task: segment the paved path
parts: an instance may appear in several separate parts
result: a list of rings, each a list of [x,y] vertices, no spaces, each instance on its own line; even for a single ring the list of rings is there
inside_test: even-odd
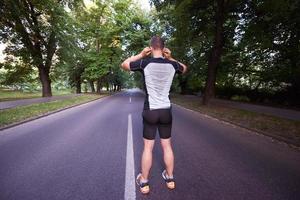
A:
[[[129,92],[124,92],[113,96],[107,97],[4,130],[0,132],[0,200],[120,200],[124,199],[171,200],[251,200],[300,200],[300,152],[285,145],[271,140],[267,137],[249,133],[245,130],[227,125],[174,105],[173,110],[173,143],[175,155],[175,175],[177,182],[177,189],[168,192],[160,175],[164,167],[159,142],[155,145],[153,164],[150,177],[151,193],[146,197],[141,195],[135,186],[134,177],[140,170],[140,158],[142,151],[142,127],[141,114],[144,98],[141,93]]]
[[[63,95],[48,97],[35,98],[25,99],[10,101],[6,101],[0,102],[0,110],[3,109],[11,108],[19,106],[29,105],[31,104],[47,102],[64,99],[70,98],[75,96],[82,95],[80,94],[71,94],[67,95]]]

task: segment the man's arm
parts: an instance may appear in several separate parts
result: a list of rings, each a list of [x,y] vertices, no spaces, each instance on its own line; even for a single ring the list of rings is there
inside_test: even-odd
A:
[[[172,61],[177,62],[183,67],[183,69],[182,73],[185,73],[187,70],[187,66],[184,64],[178,61],[171,57],[171,52],[168,48],[164,48],[163,53],[165,57],[166,58]]]
[[[169,60],[177,62],[183,67],[183,69],[182,73],[185,73],[187,70],[187,66],[184,64],[178,61],[171,57],[170,59],[169,57]]]
[[[138,60],[143,58],[147,56],[151,53],[151,49],[149,47],[145,47],[147,48],[144,48],[142,52],[134,56],[128,58],[121,64],[121,68],[123,68],[125,70],[130,71],[130,63]]]

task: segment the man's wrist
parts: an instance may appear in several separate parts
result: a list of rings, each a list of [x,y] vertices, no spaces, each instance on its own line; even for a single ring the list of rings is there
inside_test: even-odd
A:
[[[133,62],[143,58],[142,54],[140,53],[136,55],[131,57],[130,60],[130,62]]]
[[[143,53],[140,53],[136,56],[138,56],[138,59],[142,59],[144,57]]]

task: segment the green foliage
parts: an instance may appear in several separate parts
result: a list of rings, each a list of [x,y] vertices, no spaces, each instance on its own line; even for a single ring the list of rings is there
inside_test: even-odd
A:
[[[65,58],[62,51],[56,51],[70,46],[71,37],[68,36],[72,33],[72,22],[66,10],[67,7],[74,9],[76,7],[82,5],[82,0],[65,0],[61,1],[49,0],[34,1],[18,0],[5,0],[0,2],[0,15],[6,17],[1,17],[0,22],[0,38],[2,42],[6,44],[5,53],[16,57],[22,64],[17,64],[13,66],[16,68],[23,65],[37,68],[39,72],[39,77],[41,81],[43,89],[43,96],[51,96],[51,82],[49,78],[49,74],[53,66],[58,60],[62,60]]]
[[[229,98],[237,92],[238,94],[247,95],[251,100],[264,101],[264,99],[273,99],[274,102],[282,102],[295,105],[299,105],[300,93],[300,31],[300,5],[299,1],[288,1],[282,0],[276,1],[264,0],[262,1],[224,1],[226,5],[226,9],[224,27],[224,45],[222,53],[221,61],[218,67],[216,83],[217,91],[217,96]],[[167,20],[162,24],[165,28],[163,32],[167,37],[169,41],[169,45],[175,58],[187,63],[189,70],[188,74],[179,78],[179,86],[183,93],[194,93],[200,89],[203,90],[206,77],[207,65],[213,42],[215,27],[214,21],[216,1],[211,0],[205,1],[188,0],[170,1],[151,0],[152,4],[158,9],[157,18],[162,21]],[[284,99],[278,96],[285,94]]]
[[[166,44],[171,50],[174,57],[188,65],[189,69],[187,75],[177,76],[171,90],[184,93],[197,93],[203,91],[207,79],[208,63],[213,50],[216,27],[215,20],[217,9],[217,0],[200,1],[196,0],[150,0],[156,9],[152,9],[150,13],[143,11],[131,0],[113,0],[93,1],[95,5],[87,9],[81,0],[64,0],[60,1],[48,0],[33,1],[19,0],[5,0],[0,2],[0,24],[0,40],[7,45],[5,53],[14,59],[8,58],[1,64],[2,69],[0,75],[1,84],[24,88],[29,86],[37,88],[38,73],[37,69],[45,68],[53,82],[57,82],[56,88],[68,85],[79,88],[81,83],[97,84],[98,89],[105,86],[112,89],[137,86],[141,87],[141,75],[128,73],[120,70],[120,62],[130,56],[138,53],[148,44],[152,35],[162,35],[166,40]],[[216,77],[216,96],[230,99],[234,95],[246,97],[253,101],[273,101],[288,104],[299,105],[300,93],[300,5],[299,1],[283,0],[241,1],[235,0],[229,1],[225,0],[224,25],[221,60],[217,68]]]
[[[120,70],[120,65],[121,59],[140,50],[145,44],[146,38],[149,38],[148,29],[149,31],[150,22],[142,12],[140,9],[133,5],[132,1],[108,1],[96,1],[94,6],[88,9],[77,10],[72,13],[73,18],[76,23],[77,41],[77,48],[79,51],[75,53],[75,57],[61,64],[61,67],[65,66],[68,72],[70,81],[74,85],[79,81],[97,81],[97,86],[109,85],[121,87],[126,85],[125,83],[128,78],[128,74]]]
[[[3,63],[0,63],[0,68],[2,69],[0,73],[1,74],[0,85],[5,86],[10,86],[16,89],[25,90],[33,90],[37,87],[33,87],[38,83],[37,73],[30,65],[20,62],[16,61],[12,59],[7,59],[7,61]]]

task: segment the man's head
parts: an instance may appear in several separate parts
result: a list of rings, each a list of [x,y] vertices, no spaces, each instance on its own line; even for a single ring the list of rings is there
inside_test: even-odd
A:
[[[152,49],[153,50],[161,50],[161,52],[164,48],[164,41],[161,37],[157,36],[153,36],[150,41],[150,46]]]

